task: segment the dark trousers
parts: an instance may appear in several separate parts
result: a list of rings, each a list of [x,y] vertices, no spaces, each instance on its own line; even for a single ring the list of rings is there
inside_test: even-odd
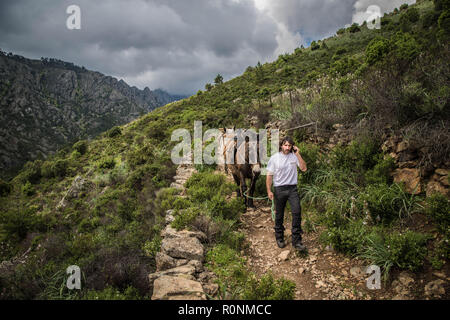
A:
[[[282,186],[274,187],[274,193],[276,213],[275,226],[275,236],[277,240],[284,239],[284,231],[285,229],[283,224],[284,220],[284,212],[286,205],[287,201],[289,201],[291,207],[292,213],[292,243],[295,244],[301,241],[301,236],[302,232],[301,225],[301,211],[300,200],[299,195],[297,189],[297,185],[286,185]]]

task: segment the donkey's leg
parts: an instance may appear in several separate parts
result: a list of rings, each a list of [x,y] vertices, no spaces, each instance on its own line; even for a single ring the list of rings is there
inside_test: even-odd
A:
[[[254,172],[252,176],[250,188],[249,193],[250,197],[248,200],[248,206],[252,208],[254,208],[255,207],[253,202],[253,198],[256,185],[256,182],[260,174],[258,173],[260,172],[256,173]]]
[[[240,186],[242,194],[244,198],[244,203],[247,208],[247,199],[248,199],[245,193],[247,190],[246,182],[245,177],[245,176],[241,171],[240,174]]]
[[[237,190],[237,196],[238,198],[241,197],[240,181],[240,178],[233,173],[232,176],[233,174],[233,178],[238,187]]]

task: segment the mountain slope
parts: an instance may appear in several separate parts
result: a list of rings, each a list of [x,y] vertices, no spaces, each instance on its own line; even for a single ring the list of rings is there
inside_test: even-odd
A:
[[[156,108],[176,99],[161,90],[152,92],[148,87],[142,90],[127,85],[124,81],[79,67],[72,64],[54,59],[31,60],[20,56],[0,53],[0,120],[2,124],[0,139],[0,170],[4,175],[7,170],[20,168],[26,161],[46,157],[62,146],[81,139],[91,138],[114,126],[127,123]]]
[[[174,129],[185,128],[192,133],[195,119],[203,121],[203,129],[228,127],[245,128],[278,128],[285,130],[307,122],[317,122],[317,128],[289,130],[308,165],[308,172],[299,176],[299,190],[302,195],[302,223],[310,253],[308,259],[299,261],[322,272],[310,281],[329,279],[327,261],[318,259],[325,247],[338,253],[332,257],[345,257],[345,266],[378,264],[381,268],[385,285],[394,286],[394,276],[405,270],[417,289],[410,298],[448,298],[449,252],[448,186],[449,168],[449,69],[448,30],[440,23],[448,12],[434,7],[432,1],[421,1],[417,5],[383,16],[381,30],[370,30],[363,26],[355,26],[339,31],[339,35],[318,42],[310,48],[299,48],[293,53],[280,56],[275,62],[248,68],[241,76],[180,101],[158,108],[128,124],[106,131],[91,141],[81,141],[45,160],[28,163],[12,181],[1,181],[0,216],[1,256],[0,276],[1,298],[32,299],[149,298],[152,288],[147,276],[156,269],[155,257],[161,246],[160,234],[167,210],[174,210],[173,228],[188,228],[205,232],[206,267],[217,275],[220,298],[266,299],[274,297],[295,298],[292,282],[274,280],[270,274],[253,274],[247,269],[246,238],[240,227],[251,214],[242,215],[242,202],[234,197],[235,186],[228,184],[225,177],[214,172],[214,166],[196,165],[198,172],[186,184],[186,194],[177,198],[178,191],[169,187],[177,170],[170,158],[171,149],[179,142],[170,140]],[[65,282],[65,268],[74,264],[80,267],[84,275],[83,290],[74,292],[58,286]],[[276,245],[267,238],[269,223],[259,221],[262,246]],[[256,196],[265,196],[265,179],[258,179]],[[349,288],[341,287],[342,296],[353,297]],[[407,190],[401,181],[407,182],[412,189]],[[443,194],[435,194],[432,185]],[[342,284],[333,282],[333,290]],[[262,255],[273,260],[275,255]]]

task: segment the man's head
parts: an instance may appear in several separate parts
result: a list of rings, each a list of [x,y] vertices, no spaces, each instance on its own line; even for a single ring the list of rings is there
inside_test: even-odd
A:
[[[294,147],[294,142],[292,138],[288,136],[284,138],[283,138],[280,144],[280,151],[285,154],[287,154],[292,151],[293,145]]]

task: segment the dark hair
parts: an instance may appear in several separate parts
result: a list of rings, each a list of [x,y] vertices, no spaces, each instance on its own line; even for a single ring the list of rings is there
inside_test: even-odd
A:
[[[283,150],[282,149],[282,145],[286,142],[287,142],[293,146],[295,145],[293,144],[295,144],[293,140],[290,136],[287,136],[283,138],[279,146],[279,151]]]

